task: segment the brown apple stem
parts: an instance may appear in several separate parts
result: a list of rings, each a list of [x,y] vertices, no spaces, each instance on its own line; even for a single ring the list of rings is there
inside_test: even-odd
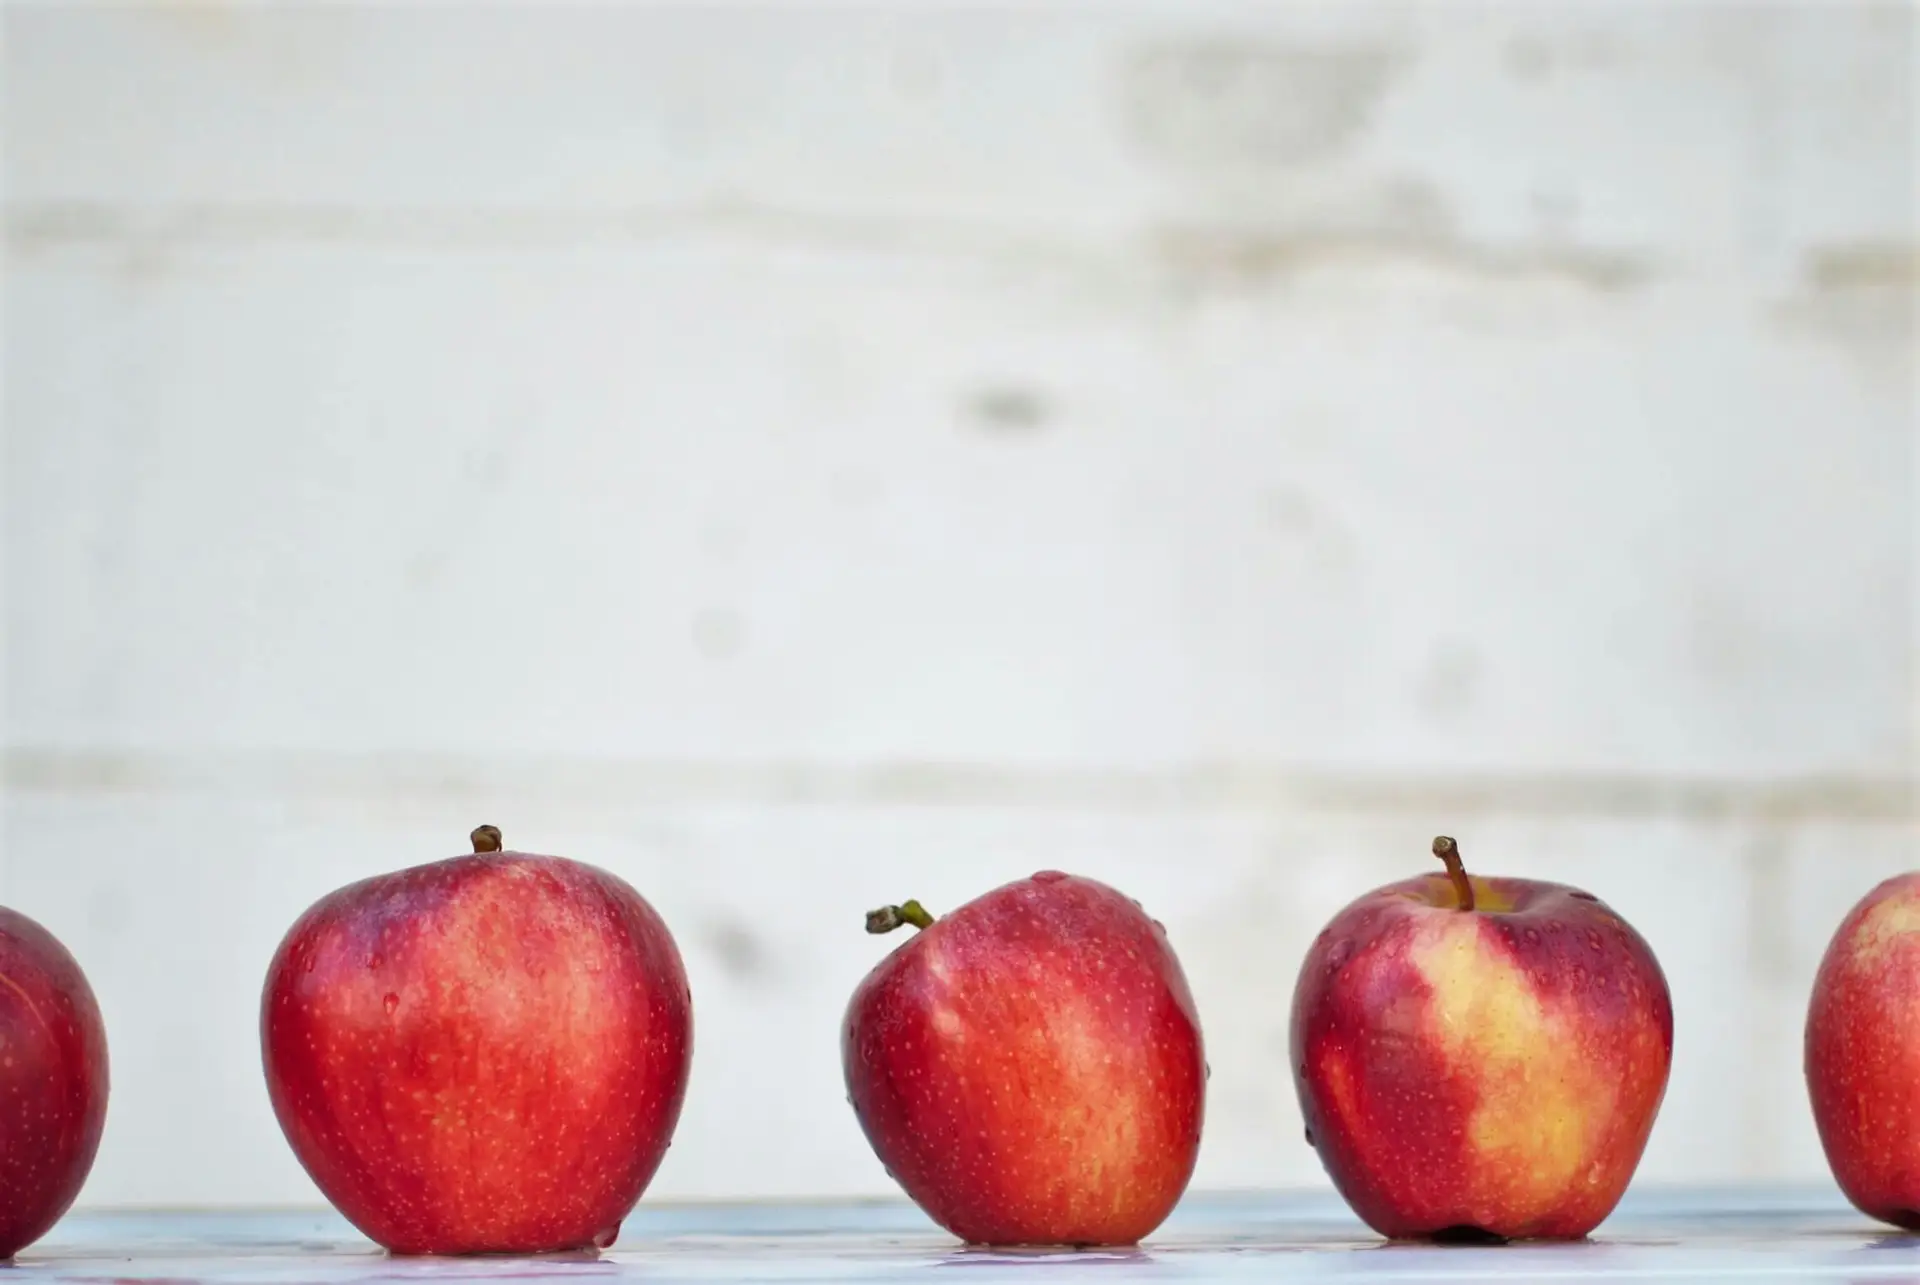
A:
[[[1456,841],[1452,837],[1440,836],[1433,839],[1432,850],[1434,855],[1443,861],[1459,902],[1458,910],[1471,911],[1475,908],[1475,897],[1471,882],[1465,870]]]
[[[865,920],[866,931],[871,934],[883,934],[891,932],[906,924],[918,929],[925,929],[933,924],[934,919],[917,900],[910,899],[900,905],[885,906],[868,913]]]
[[[479,854],[501,852],[503,845],[503,836],[499,828],[490,824],[484,824],[471,831],[470,838],[474,853]]]

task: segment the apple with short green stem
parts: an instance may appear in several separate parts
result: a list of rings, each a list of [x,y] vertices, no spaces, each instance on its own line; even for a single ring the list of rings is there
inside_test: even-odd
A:
[[[850,1104],[875,1153],[912,1199],[937,1223],[967,1242],[991,1245],[1127,1245],[1153,1232],[1173,1209],[1191,1177],[1200,1140],[1207,1075],[1199,1020],[1186,981],[1162,927],[1120,892],[1090,879],[1045,872],[997,889],[936,920],[916,900],[881,908],[866,917],[870,934],[912,926],[918,933],[876,965],[853,994],[844,1023],[843,1060]]]

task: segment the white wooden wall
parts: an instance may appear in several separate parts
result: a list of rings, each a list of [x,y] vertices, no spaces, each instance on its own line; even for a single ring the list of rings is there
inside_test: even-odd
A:
[[[1915,19],[1905,6],[1224,5],[964,11],[897,1],[831,11],[364,5],[6,8],[4,23],[5,802],[0,897],[53,927],[85,962],[109,1018],[116,1087],[89,1203],[305,1202],[316,1198],[277,1134],[259,1078],[254,1008],[268,952],[305,904],[351,877],[456,853],[475,823],[620,871],[679,933],[697,996],[694,1087],[656,1193],[681,1197],[890,1191],[843,1104],[835,1041],[841,1005],[882,945],[859,931],[867,907],[912,893],[939,911],[1003,880],[1055,865],[1118,883],[1165,920],[1200,994],[1214,1073],[1201,1186],[1317,1183],[1285,1067],[1285,1005],[1309,936],[1348,897],[1427,866],[1431,834],[1454,832],[1477,869],[1577,880],[1618,906],[1659,950],[1679,1009],[1675,1074],[1645,1179],[1822,1178],[1797,1068],[1800,1021],[1814,961],[1848,903],[1916,855],[1906,787],[1914,761]]]

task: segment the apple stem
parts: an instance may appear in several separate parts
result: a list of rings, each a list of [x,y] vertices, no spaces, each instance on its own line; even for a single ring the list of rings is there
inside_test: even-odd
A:
[[[904,925],[910,925],[917,929],[925,929],[933,924],[934,919],[917,900],[910,899],[900,905],[885,906],[868,913],[866,917],[866,931],[871,934],[883,934],[891,932]]]
[[[501,852],[503,845],[503,837],[499,827],[485,823],[472,831],[470,837],[474,853],[479,854]]]
[[[1443,861],[1459,902],[1458,910],[1471,911],[1475,908],[1475,896],[1471,882],[1465,870],[1456,841],[1447,835],[1434,838],[1432,845],[1433,854]]]

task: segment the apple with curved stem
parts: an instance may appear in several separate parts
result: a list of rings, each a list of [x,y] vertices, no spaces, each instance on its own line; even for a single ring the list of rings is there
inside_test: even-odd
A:
[[[1543,881],[1468,876],[1455,841],[1443,835],[1432,847],[1447,869],[1378,888],[1339,911],[1309,949],[1295,988],[1291,1027],[1292,1069],[1309,1140],[1341,1194],[1368,1225],[1389,1238],[1500,1239],[1584,1237],[1613,1210],[1636,1170],[1665,1092],[1672,1058],[1672,1009],[1666,981],[1650,948],[1620,916],[1588,892]]]
[[[328,1199],[366,1236],[403,1254],[532,1253],[608,1246],[661,1163],[682,1108],[691,1057],[691,1001],[681,958],[665,923],[630,885],[601,869],[562,858],[505,851],[495,826],[475,829],[472,854],[366,879],[323,897],[292,926],[273,959],[261,999],[263,1065],[274,1111],[298,1159]]]
[[[52,934],[26,915],[0,906],[0,1263],[42,1237],[69,1209],[89,1175],[103,1131],[109,1093],[108,1054],[104,1026],[94,994],[76,960]]]
[[[850,1103],[869,1142],[891,1175],[933,1220],[966,1242],[989,1245],[1127,1245],[1158,1228],[1184,1192],[1198,1153],[1207,1076],[1200,1025],[1184,976],[1161,926],[1121,893],[1092,880],[1045,872],[997,889],[937,920],[914,900],[869,913],[866,931],[883,934],[910,925],[918,933],[876,965],[854,992],[844,1024],[843,1061]]]
[[[1851,1204],[1870,1217],[1909,1230],[1920,1230],[1920,871],[1887,878],[1856,903],[1832,937],[1815,977],[1804,1033],[1804,1070],[1817,1131],[1832,1174]]]

